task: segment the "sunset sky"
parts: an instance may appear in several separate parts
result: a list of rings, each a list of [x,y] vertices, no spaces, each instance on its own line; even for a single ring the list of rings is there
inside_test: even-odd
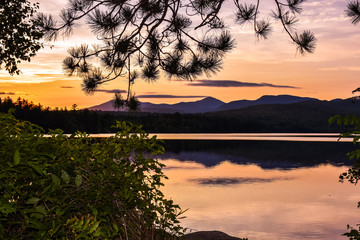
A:
[[[155,103],[173,103],[183,101],[195,101],[207,96],[211,96],[226,102],[243,99],[253,100],[265,95],[286,94],[330,100],[336,98],[348,98],[352,96],[351,91],[360,86],[359,76],[360,70],[360,25],[354,26],[345,15],[345,10],[348,0],[308,0],[303,6],[303,11],[296,26],[298,31],[311,30],[317,38],[317,47],[314,54],[303,56],[296,54],[296,48],[278,23],[274,23],[274,30],[268,40],[257,40],[253,31],[248,27],[241,27],[235,24],[232,1],[228,1],[221,14],[227,19],[227,25],[236,41],[237,48],[226,56],[222,70],[216,75],[209,78],[204,76],[193,82],[185,81],[169,80],[163,77],[154,83],[148,83],[140,79],[135,84],[133,89],[141,101],[149,101]],[[24,63],[20,65],[23,74],[16,76],[11,76],[5,71],[0,71],[0,97],[25,98],[46,106],[55,107],[68,107],[75,103],[81,108],[100,104],[113,98],[113,92],[118,89],[123,90],[127,87],[126,79],[119,79],[102,86],[102,90],[92,95],[86,95],[80,90],[81,79],[74,77],[68,77],[62,73],[62,61],[67,55],[67,49],[71,46],[95,42],[95,37],[83,24],[74,29],[74,33],[68,38],[60,37],[58,41],[51,43],[46,43],[44,47],[30,63]],[[66,0],[39,0],[40,6],[40,11],[58,16],[59,11],[66,5]],[[260,10],[264,17],[270,16],[269,6],[265,6]],[[55,46],[50,49],[49,44]]]

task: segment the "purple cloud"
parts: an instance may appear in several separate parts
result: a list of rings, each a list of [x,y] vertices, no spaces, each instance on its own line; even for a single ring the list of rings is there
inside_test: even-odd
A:
[[[15,93],[13,92],[0,92],[0,95],[15,95]]]
[[[139,95],[136,97],[141,98],[202,98],[207,96],[188,96],[172,95],[155,94],[148,94],[144,95]]]

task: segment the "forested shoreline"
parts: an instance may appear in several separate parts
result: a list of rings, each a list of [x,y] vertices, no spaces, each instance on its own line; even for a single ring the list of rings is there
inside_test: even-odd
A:
[[[71,133],[77,131],[84,131],[90,133],[109,133],[115,131],[110,127],[118,121],[128,121],[137,124],[141,124],[144,130],[150,133],[206,133],[267,132],[291,132],[295,133],[312,132],[343,132],[348,130],[345,128],[333,125],[329,126],[328,119],[332,116],[337,114],[346,115],[356,115],[358,104],[353,105],[342,102],[337,104],[323,101],[308,101],[292,104],[284,104],[262,105],[255,106],[229,111],[204,113],[200,114],[186,114],[174,113],[170,114],[160,113],[124,112],[113,112],[91,111],[87,109],[78,110],[76,107],[70,110],[63,108],[57,108],[53,109],[19,98],[16,102],[9,98],[0,99],[0,111],[5,113],[14,108],[14,115],[19,119],[29,121],[42,127],[46,130],[60,128],[66,133]]]

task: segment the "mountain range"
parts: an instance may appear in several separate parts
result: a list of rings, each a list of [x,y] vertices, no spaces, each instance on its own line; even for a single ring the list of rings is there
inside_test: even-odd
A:
[[[23,106],[0,103],[0,112],[8,112],[11,107],[16,108],[16,117],[20,119],[30,121],[41,126],[46,130],[53,129],[62,129],[67,133],[72,133],[76,131],[84,131],[91,133],[115,132],[117,130],[110,127],[118,121],[127,121],[142,126],[145,131],[151,133],[335,133],[353,131],[352,126],[340,126],[328,123],[329,118],[335,115],[347,116],[360,116],[360,103],[351,99],[335,99],[331,101],[280,95],[281,96],[265,96],[253,101],[242,100],[229,103],[225,103],[213,98],[206,98],[199,101],[174,104],[153,104],[149,103],[146,110],[144,102],[142,112],[132,112],[114,111],[111,102],[101,105],[109,108],[94,107],[93,109],[111,110],[109,111],[90,111],[86,109],[79,111],[57,110],[51,111],[44,109],[30,109]],[[179,112],[202,112],[204,113],[181,114]],[[235,108],[228,110],[221,110],[225,108]],[[160,113],[168,111],[172,113]]]
[[[229,110],[233,110],[257,105],[278,104],[288,104],[307,101],[310,100],[318,100],[314,98],[293,96],[291,95],[265,95],[256,100],[239,100],[226,103],[222,101],[212,97],[207,97],[198,101],[188,102],[182,102],[174,104],[156,104],[148,102],[141,102],[140,108],[140,112],[159,113],[201,113],[223,111]],[[88,108],[89,110],[104,111],[117,111],[113,106],[113,101],[115,100],[111,100],[102,104],[94,106]]]

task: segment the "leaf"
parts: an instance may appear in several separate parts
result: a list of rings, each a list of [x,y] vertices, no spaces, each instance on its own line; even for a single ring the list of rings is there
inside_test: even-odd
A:
[[[119,230],[118,226],[114,223],[113,224],[113,228],[114,228],[117,233]]]
[[[44,206],[37,206],[36,209],[37,212],[45,215],[47,214],[47,212]]]
[[[40,219],[44,219],[45,215],[46,217],[47,212],[44,206],[40,205],[41,206],[37,206],[34,208],[26,210],[26,212],[30,213],[30,218],[28,219],[30,224],[31,224],[33,228],[39,229],[43,229],[44,228],[44,224],[37,221]]]
[[[98,221],[94,224],[93,224],[89,230],[89,233],[91,233],[95,231],[98,227],[100,223],[100,221]]]
[[[32,197],[30,198],[24,203],[29,204],[33,204],[34,205],[38,203],[41,199],[36,197]]]
[[[53,184],[56,186],[60,186],[60,180],[55,174],[51,174],[52,180],[53,180]]]
[[[38,173],[39,175],[46,176],[46,171],[44,171],[44,168],[40,166],[32,164],[28,164],[27,166],[31,167],[34,171]]]
[[[54,227],[53,228],[49,230],[49,233],[51,237],[59,230],[60,226],[59,224],[58,226]]]
[[[13,204],[7,202],[3,200],[3,201],[0,202],[0,213],[4,214],[8,214],[14,212],[16,212],[15,207],[14,209]]]
[[[14,156],[13,157],[15,165],[21,164],[20,163],[20,154],[18,149],[16,149],[14,153]]]
[[[91,219],[90,218],[86,218],[86,220],[83,225],[83,226],[85,229],[91,224],[89,224]]]
[[[78,188],[82,183],[82,176],[79,174],[77,174],[75,178],[75,183]]]
[[[99,227],[93,234],[94,237],[99,237],[101,234],[101,228]]]
[[[92,208],[92,212],[94,216],[97,216],[98,214],[98,210],[96,208]]]
[[[70,176],[69,175],[66,171],[62,170],[61,179],[67,184],[69,184],[70,180]]]

